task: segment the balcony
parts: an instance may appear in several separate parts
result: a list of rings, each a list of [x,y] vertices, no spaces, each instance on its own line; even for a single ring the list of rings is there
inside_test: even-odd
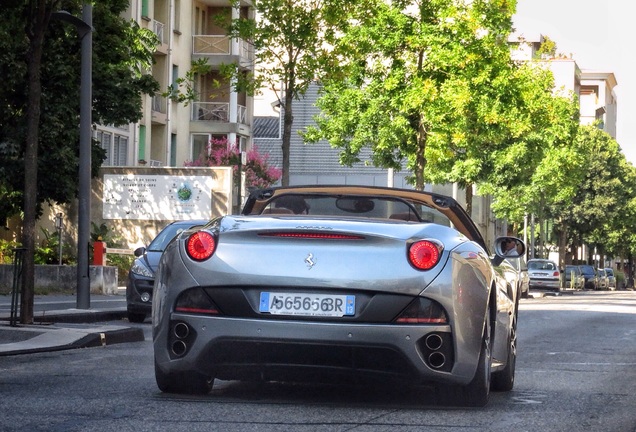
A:
[[[167,120],[167,101],[165,97],[156,95],[152,97],[151,102],[152,117],[151,119],[153,124],[166,124]]]
[[[207,121],[229,123],[230,121],[230,104],[225,102],[196,102],[192,104],[192,114],[191,121]],[[237,109],[237,119],[236,123],[247,124],[247,107],[238,104]]]
[[[238,61],[241,66],[248,66],[253,62],[254,56],[252,47],[246,40],[239,40],[237,52],[233,52],[233,48],[230,37],[224,35],[193,35],[193,56],[219,57],[238,56]],[[222,60],[227,62],[227,58]]]
[[[156,48],[158,53],[163,53],[161,54],[167,55],[168,49],[167,45],[167,41],[165,37],[165,24],[153,19],[151,23],[153,33],[156,35],[159,40],[159,44]]]

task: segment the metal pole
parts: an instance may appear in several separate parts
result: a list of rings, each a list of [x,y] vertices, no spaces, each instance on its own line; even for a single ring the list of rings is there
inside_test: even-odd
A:
[[[90,291],[89,262],[90,210],[91,178],[91,151],[92,97],[92,32],[88,31],[82,38],[81,49],[81,84],[80,107],[80,138],[79,161],[78,230],[77,296],[77,309],[90,309]],[[92,28],[92,4],[86,1],[83,5],[82,19],[86,25]]]
[[[56,226],[58,233],[58,249],[59,265],[62,265],[62,249],[63,251],[62,243],[63,217],[62,213],[57,213],[56,218]]]

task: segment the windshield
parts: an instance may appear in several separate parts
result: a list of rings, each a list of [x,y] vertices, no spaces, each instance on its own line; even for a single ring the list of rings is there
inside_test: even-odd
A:
[[[529,262],[528,263],[528,269],[533,270],[556,270],[556,264],[550,261],[531,261]]]
[[[286,194],[272,199],[263,210],[261,214],[279,214],[284,213],[301,215],[349,217],[359,217],[389,219],[416,222],[426,222],[439,224],[451,227],[451,223],[447,216],[437,210],[422,203],[391,197],[358,196],[293,194]]]
[[[587,275],[591,275],[595,274],[594,268],[591,266],[581,266],[582,273]]]

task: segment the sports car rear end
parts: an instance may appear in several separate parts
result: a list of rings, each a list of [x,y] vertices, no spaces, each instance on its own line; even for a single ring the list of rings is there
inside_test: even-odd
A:
[[[465,385],[473,383],[486,361],[498,359],[502,368],[508,359],[510,329],[515,312],[513,299],[497,299],[498,292],[507,290],[497,278],[485,249],[453,228],[432,223],[414,223],[373,218],[286,216],[227,216],[213,221],[201,230],[181,234],[163,253],[157,274],[153,307],[153,332],[157,383],[163,391],[208,392],[214,378],[229,380],[314,380],[334,379],[341,382],[372,378]],[[489,339],[492,333],[502,340]]]

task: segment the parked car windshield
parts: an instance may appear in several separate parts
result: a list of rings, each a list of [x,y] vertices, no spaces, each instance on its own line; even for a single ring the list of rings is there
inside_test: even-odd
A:
[[[528,269],[531,270],[556,270],[556,264],[550,261],[534,261],[532,260],[528,262]]]
[[[188,229],[194,225],[199,225],[194,223],[190,224],[180,224],[182,223],[171,224],[165,227],[152,241],[148,246],[147,250],[155,252],[163,252],[172,239],[178,235],[181,232]]]
[[[572,272],[573,272],[576,274],[581,274],[581,273],[580,269],[576,266],[571,265],[567,265],[565,270],[568,275]]]
[[[596,274],[594,267],[587,265],[584,265],[580,266],[582,273],[586,275],[592,275]]]

